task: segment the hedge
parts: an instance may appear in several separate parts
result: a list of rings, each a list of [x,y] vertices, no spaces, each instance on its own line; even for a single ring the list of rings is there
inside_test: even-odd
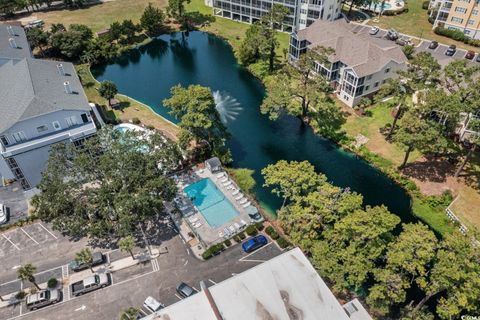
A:
[[[258,233],[256,227],[254,225],[250,225],[246,228],[245,232],[246,232],[248,236],[253,236],[257,234]]]
[[[291,244],[285,239],[286,238],[280,237],[276,240],[277,242],[277,243],[280,247],[281,248],[283,249],[289,247]]]
[[[230,239],[228,239],[224,241],[225,246],[230,247],[231,245],[232,244]]]
[[[472,39],[465,35],[462,31],[449,29],[442,27],[437,27],[433,30],[436,34],[450,38],[464,43],[470,45],[477,47],[480,47],[480,40],[476,39]]]
[[[264,228],[264,224],[261,222],[259,222],[255,224],[255,226],[258,231],[262,231]]]
[[[224,245],[223,243],[219,243],[219,244],[214,245],[207,249],[202,255],[203,259],[207,260],[211,258],[213,256],[219,253],[224,250]]]
[[[276,231],[272,226],[268,226],[270,227],[267,227],[265,231],[271,238],[275,240],[279,238],[280,237],[279,235]]]
[[[242,240],[243,240],[247,237],[246,236],[244,232],[242,232],[238,234],[239,238]]]

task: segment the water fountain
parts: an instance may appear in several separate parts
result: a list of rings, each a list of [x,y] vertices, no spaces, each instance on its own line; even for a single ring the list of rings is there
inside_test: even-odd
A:
[[[217,90],[213,92],[213,95],[216,106],[216,108],[220,115],[221,121],[225,124],[230,120],[235,120],[238,115],[243,109],[238,101],[225,92],[221,92]]]

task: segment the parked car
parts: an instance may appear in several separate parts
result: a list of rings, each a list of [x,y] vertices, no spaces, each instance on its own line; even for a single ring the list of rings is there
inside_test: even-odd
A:
[[[110,280],[108,274],[96,274],[86,278],[80,281],[71,284],[71,291],[74,296],[78,296],[88,292],[96,290],[100,288],[104,288],[110,284]]]
[[[154,313],[155,312],[163,308],[165,308],[165,305],[164,305],[159,302],[154,298],[150,296],[148,296],[144,302],[143,305],[146,309]]]
[[[1,203],[0,204],[0,225],[6,223],[8,219],[7,214],[7,209],[5,205]]]
[[[395,43],[401,46],[404,46],[408,44],[408,41],[407,40],[403,38],[400,38],[396,40]]]
[[[245,252],[248,253],[252,252],[265,245],[269,242],[268,241],[266,237],[262,235],[259,235],[249,239],[243,243],[242,242],[242,247]]]
[[[475,57],[475,52],[471,50],[470,50],[466,53],[465,58],[471,60]]]
[[[57,303],[57,302],[61,301],[62,297],[61,291],[58,289],[45,289],[33,294],[29,294],[26,298],[26,305],[29,310],[33,310],[53,304]]]
[[[480,63],[480,54],[478,54],[476,60],[475,61]]]
[[[388,30],[388,31],[386,35],[386,38],[393,41],[397,40],[399,37],[399,35],[397,31],[393,29],[392,29]]]
[[[437,48],[439,44],[438,43],[437,41],[433,41],[429,44],[428,48],[433,50]]]
[[[84,270],[89,268],[89,265],[84,263],[79,263],[78,261],[74,260],[69,263],[70,268],[74,271],[76,272]],[[104,263],[106,259],[104,255],[100,252],[95,252],[91,255],[93,255],[93,261],[92,266],[96,266]]]
[[[177,284],[176,290],[179,295],[184,298],[186,298],[193,295],[194,294],[198,292],[193,288],[187,284],[183,282],[181,282],[178,286]]]
[[[24,27],[28,29],[29,28],[43,27],[44,25],[44,21],[42,20],[35,20],[33,21],[28,23],[28,24]]]
[[[447,50],[446,49],[445,55],[449,56],[453,56],[456,52],[456,45],[450,45]]]
[[[370,35],[376,35],[379,31],[380,29],[377,27],[375,26],[371,28],[369,32]]]

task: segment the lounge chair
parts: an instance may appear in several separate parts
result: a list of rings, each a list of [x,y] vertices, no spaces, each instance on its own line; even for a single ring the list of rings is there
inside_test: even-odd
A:
[[[238,203],[240,204],[243,204],[247,202],[249,200],[246,198],[241,199]]]
[[[226,178],[223,178],[219,181],[222,183],[226,182],[227,180],[228,182],[228,177],[224,177]]]
[[[241,226],[237,223],[235,221],[234,226],[237,231],[238,232],[241,228]]]
[[[227,190],[231,190],[235,188],[231,185],[226,188]]]
[[[202,223],[198,222],[192,224],[194,228],[198,228],[202,226]]]
[[[218,234],[219,238],[223,238],[224,237],[224,233],[220,231],[219,233],[218,231]]]
[[[232,195],[236,195],[241,191],[238,189],[234,189],[232,193]]]
[[[224,176],[225,172],[222,172],[216,175],[217,180],[218,179],[222,178]]]
[[[233,199],[238,200],[239,200],[243,198],[245,196],[241,193]]]
[[[251,202],[248,202],[244,204],[243,203],[242,207],[245,208],[249,207],[251,204]]]
[[[235,234],[236,232],[236,230],[234,226],[232,224],[231,226],[230,224],[229,229],[231,233],[231,234]]]
[[[240,219],[240,224],[241,228],[242,228],[246,227],[247,223],[242,219],[241,221]]]
[[[231,233],[228,228],[224,228],[223,232],[225,236],[225,237],[229,237],[231,234]]]
[[[190,223],[193,223],[191,224],[198,222],[199,218],[197,217],[192,217],[188,219]]]
[[[232,184],[232,181],[228,181],[222,184],[224,185],[222,186],[226,187]]]

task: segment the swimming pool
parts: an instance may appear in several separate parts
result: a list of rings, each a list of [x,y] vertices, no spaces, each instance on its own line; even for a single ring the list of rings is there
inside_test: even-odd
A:
[[[209,178],[205,178],[195,183],[190,185],[183,189],[184,191],[193,202],[210,226],[216,229],[239,215],[238,211],[235,209],[231,203],[225,196]]]

